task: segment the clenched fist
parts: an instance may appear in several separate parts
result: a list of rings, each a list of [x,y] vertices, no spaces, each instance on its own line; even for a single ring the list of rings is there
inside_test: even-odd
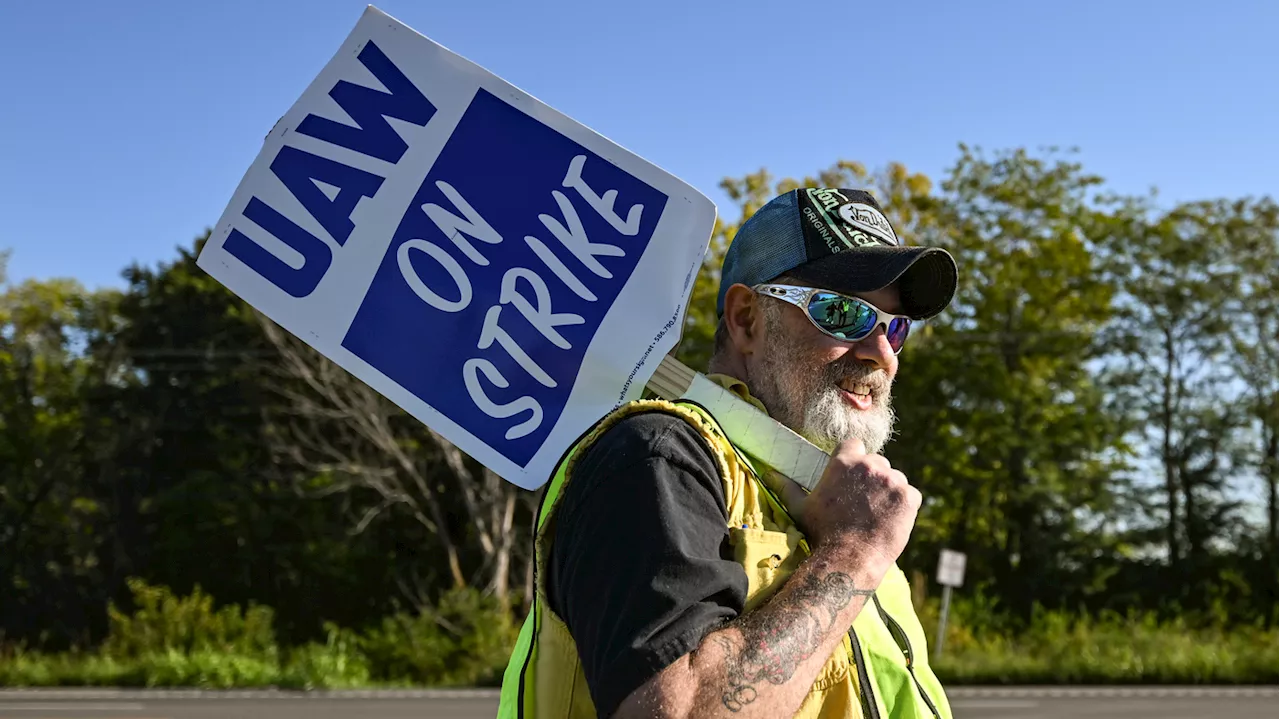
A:
[[[908,542],[922,498],[918,490],[911,486],[903,473],[894,469],[884,456],[867,453],[862,440],[848,440],[837,447],[816,487],[806,496],[802,488],[789,482],[785,498],[792,514],[814,549],[827,548],[841,555],[856,556],[861,563],[873,563],[881,576],[898,559]]]

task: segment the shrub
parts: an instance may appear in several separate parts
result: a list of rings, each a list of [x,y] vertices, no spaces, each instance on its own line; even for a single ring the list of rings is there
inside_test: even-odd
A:
[[[347,688],[369,685],[371,676],[368,659],[359,648],[359,640],[352,632],[327,623],[327,640],[324,644],[310,643],[291,652],[288,662],[281,675],[281,685],[296,689]]]
[[[447,686],[498,686],[510,652],[519,632],[508,609],[496,600],[473,589],[456,589],[444,595],[436,606],[415,614],[401,613],[385,618],[380,625],[364,633],[360,643],[369,660],[375,677],[388,681]]]
[[[15,687],[42,686],[110,686],[125,683],[125,676],[128,668],[117,661],[100,655],[71,653],[48,655],[17,650],[7,653],[0,661],[0,686]]]
[[[122,659],[158,655],[168,656],[172,652],[215,652],[244,657],[274,658],[277,651],[273,626],[273,611],[266,607],[251,605],[244,611],[236,604],[214,610],[212,597],[204,593],[197,587],[187,597],[177,597],[167,587],[155,587],[135,578],[128,581],[135,609],[131,615],[124,615],[113,603],[108,606],[109,630],[101,651],[106,655]]]
[[[192,687],[218,689],[273,686],[279,679],[279,665],[273,658],[244,655],[207,649],[185,652],[172,649],[164,652],[152,652],[137,658],[128,675],[130,684],[151,687]]]

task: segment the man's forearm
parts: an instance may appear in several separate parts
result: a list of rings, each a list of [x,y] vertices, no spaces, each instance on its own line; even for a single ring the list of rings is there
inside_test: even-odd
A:
[[[761,608],[744,616],[725,629],[711,634],[699,649],[693,664],[705,663],[701,685],[704,705],[716,700],[729,713],[739,716],[788,716],[793,714],[812,685],[818,673],[874,589],[857,586],[853,577],[843,571],[833,571],[825,558],[810,558],[804,567],[791,578],[780,592]],[[725,712],[715,711],[705,716],[719,716]]]
[[[859,565],[846,554],[818,551],[804,562],[775,596],[758,608],[705,637],[698,648],[662,672],[624,702],[616,716],[703,718],[707,717],[776,717],[794,715],[821,669],[871,595],[882,573],[849,569]]]

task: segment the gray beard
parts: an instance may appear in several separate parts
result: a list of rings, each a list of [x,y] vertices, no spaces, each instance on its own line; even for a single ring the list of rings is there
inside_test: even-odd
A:
[[[864,365],[840,362],[829,365],[805,366],[795,362],[796,353],[790,348],[783,350],[780,343],[772,343],[767,355],[762,357],[755,372],[748,371],[747,383],[751,392],[769,411],[771,416],[828,453],[832,452],[841,441],[861,439],[868,453],[880,454],[892,435],[896,418],[889,400],[889,383],[882,371],[868,368]],[[850,375],[871,386],[873,408],[861,411],[851,407],[836,385],[840,380]]]
[[[830,385],[825,388],[818,388],[803,406],[803,415],[800,434],[830,454],[840,442],[854,438],[862,440],[869,454],[880,454],[891,437],[896,417],[890,405],[877,401],[871,409],[862,411],[851,408],[838,389]]]

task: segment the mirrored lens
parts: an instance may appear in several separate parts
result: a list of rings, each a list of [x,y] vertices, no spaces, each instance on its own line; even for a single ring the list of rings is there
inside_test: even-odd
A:
[[[837,294],[825,292],[816,292],[810,301],[808,308],[809,314],[819,326],[836,336],[848,340],[860,340],[873,330],[876,318],[875,312],[865,304]]]
[[[886,333],[886,336],[891,347],[895,353],[901,350],[907,338],[910,328],[911,320],[904,318],[896,318],[889,323]]]

